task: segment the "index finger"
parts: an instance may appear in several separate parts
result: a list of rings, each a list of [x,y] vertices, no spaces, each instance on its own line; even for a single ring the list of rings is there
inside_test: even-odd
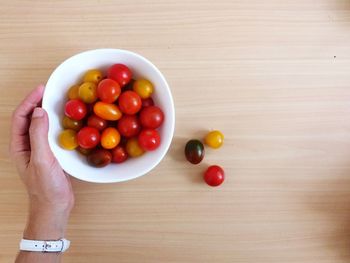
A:
[[[35,107],[37,107],[41,102],[44,90],[44,85],[40,85],[30,93],[20,104],[16,109],[13,114],[12,118],[11,131],[11,135],[10,150],[11,154],[16,155],[30,150],[28,131],[30,123],[30,117]]]

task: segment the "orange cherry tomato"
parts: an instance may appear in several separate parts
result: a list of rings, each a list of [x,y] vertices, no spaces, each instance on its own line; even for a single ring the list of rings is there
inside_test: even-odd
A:
[[[224,139],[224,136],[220,131],[216,130],[215,130],[208,133],[205,138],[205,143],[212,148],[216,149],[221,147],[223,143]]]
[[[129,156],[134,157],[138,157],[142,155],[145,152],[140,146],[137,138],[132,138],[128,140],[126,144],[126,150]]]
[[[89,82],[84,82],[79,88],[78,94],[79,92],[79,97],[83,102],[88,103],[92,103],[96,101],[97,99],[97,87],[95,83]]]
[[[69,129],[65,129],[59,134],[59,138],[58,138],[60,146],[65,149],[68,150],[73,150],[78,147],[77,139],[76,135],[76,131]]]
[[[81,85],[74,85],[70,87],[68,91],[67,96],[70,100],[74,99],[78,99],[79,97],[79,86]]]
[[[103,76],[102,72],[99,70],[95,69],[91,69],[86,72],[83,78],[83,81],[86,82],[91,82],[97,84],[102,80]]]
[[[101,144],[103,148],[108,149],[112,149],[116,147],[119,143],[121,138],[120,134],[116,128],[110,127],[108,128],[107,128],[102,132],[101,139]]]
[[[121,119],[122,113],[119,109],[115,104],[112,104],[101,102],[100,101],[95,104],[93,109],[95,114],[101,118],[107,120],[113,121]]]
[[[153,92],[153,85],[149,80],[143,79],[138,79],[140,80],[136,80],[133,85],[133,89],[141,98],[142,99],[146,99],[150,97]]]

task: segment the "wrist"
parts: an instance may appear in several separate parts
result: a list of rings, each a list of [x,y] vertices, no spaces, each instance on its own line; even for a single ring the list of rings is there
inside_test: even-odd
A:
[[[31,205],[28,218],[26,227],[24,231],[23,237],[24,239],[41,240],[57,240],[65,236],[66,229],[70,213],[70,209],[64,209],[48,208],[44,206],[37,206]]]

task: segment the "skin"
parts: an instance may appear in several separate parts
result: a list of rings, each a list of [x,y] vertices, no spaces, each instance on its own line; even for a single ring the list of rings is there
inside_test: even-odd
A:
[[[29,202],[29,209],[27,223],[23,234],[23,238],[37,240],[57,240],[64,237],[71,209],[73,208],[74,202],[74,196],[69,178],[63,171],[50,149],[47,138],[48,130],[48,116],[44,109],[40,107],[44,89],[44,86],[40,85],[25,98],[13,113],[12,120],[10,148],[11,157],[27,190]],[[29,263],[47,263],[60,262],[61,253],[51,253],[29,252],[20,251],[15,262],[20,263],[24,262]]]

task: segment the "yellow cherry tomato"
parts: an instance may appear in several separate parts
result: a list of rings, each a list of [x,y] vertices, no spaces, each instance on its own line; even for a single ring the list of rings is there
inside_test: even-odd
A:
[[[105,120],[115,121],[120,119],[122,115],[122,113],[118,107],[117,105],[108,103],[100,102],[100,101],[96,103],[95,104],[93,110],[96,115]]]
[[[102,72],[96,69],[91,69],[86,72],[83,78],[83,81],[86,82],[91,82],[97,84],[102,80],[103,76]]]
[[[132,138],[128,140],[126,144],[126,150],[129,156],[133,157],[137,157],[142,155],[144,152],[144,151],[140,146],[137,138]]]
[[[78,99],[79,97],[79,85],[74,85],[70,87],[68,91],[67,95],[70,100],[74,99]]]
[[[220,131],[216,130],[215,130],[208,133],[205,138],[205,143],[212,148],[217,149],[215,148],[220,148],[222,145],[224,140],[224,136]]]
[[[62,131],[59,136],[59,143],[62,148],[69,150],[74,150],[78,145],[76,137],[76,131],[70,129],[66,129]]]
[[[102,132],[101,139],[101,144],[103,148],[108,149],[112,149],[116,147],[119,143],[121,138],[120,134],[116,128],[110,127],[108,128],[107,128]]]
[[[64,116],[62,120],[62,124],[63,128],[67,129],[71,129],[77,131],[78,131],[82,128],[83,124],[83,122],[82,121],[74,120],[68,117],[69,116]]]
[[[96,101],[97,99],[97,87],[95,83],[89,82],[84,82],[79,88],[79,97],[83,102],[88,103],[92,103]]]
[[[142,99],[146,99],[150,97],[153,92],[153,84],[149,81],[145,79],[139,79],[141,80],[136,80],[133,84],[133,89]]]

